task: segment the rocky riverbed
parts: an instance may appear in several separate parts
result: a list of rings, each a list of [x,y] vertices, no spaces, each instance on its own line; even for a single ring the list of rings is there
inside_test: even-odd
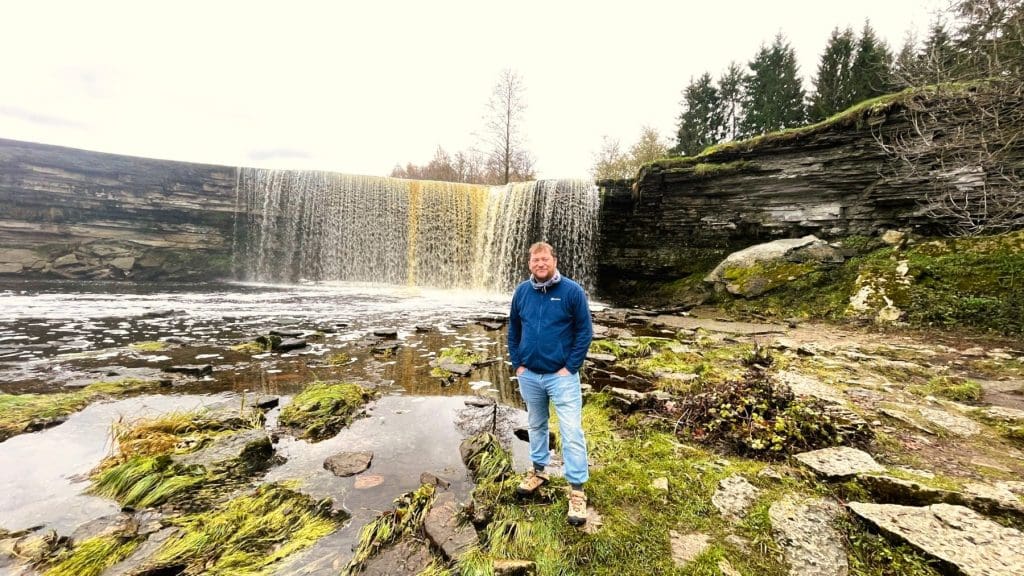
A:
[[[514,473],[525,466],[525,443],[515,438],[524,416],[505,361],[503,297],[362,286],[226,286],[114,289],[108,284],[0,285],[0,545],[0,573],[108,574],[229,573],[240,568],[278,574],[388,573],[753,574],[787,570],[792,574],[1020,574],[1024,484],[1024,353],[1011,342],[934,332],[874,331],[816,324],[741,322],[710,309],[663,312],[595,307],[596,338],[585,372],[589,395],[585,415],[591,447],[591,520],[582,531],[565,526],[560,478],[534,502],[510,499]],[[318,381],[330,399],[350,392],[329,387],[344,381],[368,392],[349,418],[310,436],[281,411],[301,406]],[[200,547],[200,526],[224,523],[243,533],[242,517],[262,519],[262,544],[235,539],[213,550]],[[163,475],[147,489],[119,485],[104,493],[103,479],[143,457]],[[735,388],[749,395],[769,389],[778,412],[746,412],[737,420],[723,411],[722,399]],[[141,435],[138,424],[185,414],[192,424],[172,428],[169,443],[126,452]],[[509,465],[481,475],[470,441],[490,433],[509,454]],[[386,538],[360,537],[361,528],[399,517]],[[294,523],[275,524],[273,510],[291,510]],[[715,409],[716,418],[707,421],[689,409],[698,405]],[[338,401],[315,397],[310,405],[341,411]]]

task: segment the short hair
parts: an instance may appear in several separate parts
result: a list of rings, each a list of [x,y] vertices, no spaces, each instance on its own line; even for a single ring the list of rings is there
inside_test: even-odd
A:
[[[548,251],[551,254],[552,258],[557,259],[557,255],[555,249],[550,244],[546,242],[540,241],[532,244],[529,248],[529,254],[532,255],[537,252],[544,250]]]

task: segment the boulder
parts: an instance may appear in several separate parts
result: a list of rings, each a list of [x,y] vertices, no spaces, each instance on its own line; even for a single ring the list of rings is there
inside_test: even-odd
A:
[[[729,255],[705,277],[704,281],[714,285],[716,290],[748,298],[759,296],[795,278],[809,273],[822,264],[832,264],[844,262],[844,258],[838,249],[812,235],[801,238],[783,239],[752,246]]]
[[[1000,525],[965,507],[946,504],[936,504],[923,507],[853,502],[847,505],[852,512],[890,537],[908,544],[942,563],[948,571],[969,576],[1020,576],[1024,560],[1024,534],[1017,530]]]
[[[846,552],[843,544],[844,538],[834,527],[835,520],[842,512],[841,506],[831,501],[820,499],[798,499],[791,495],[771,505],[769,513],[774,538],[780,544],[790,568],[788,573],[792,576],[848,576],[849,570]]]

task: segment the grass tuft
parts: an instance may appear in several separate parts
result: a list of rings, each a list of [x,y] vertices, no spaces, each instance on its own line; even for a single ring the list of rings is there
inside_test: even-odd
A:
[[[278,484],[270,484],[259,487],[254,494],[235,498],[220,508],[212,511],[185,516],[174,522],[185,531],[182,535],[167,542],[157,553],[155,558],[158,566],[185,566],[185,574],[227,575],[263,573],[268,566],[307,546],[336,529],[337,523],[329,515],[324,505]]]
[[[382,514],[362,528],[358,544],[349,565],[342,571],[342,575],[353,575],[359,573],[363,564],[380,550],[405,536],[419,531],[434,499],[435,487],[431,484],[423,484],[417,490],[405,494],[394,500],[395,508]]]
[[[279,419],[280,425],[301,430],[301,437],[318,441],[332,436],[349,424],[363,405],[374,397],[373,392],[356,384],[344,383],[316,382],[294,397],[293,401],[282,410]]]
[[[109,567],[129,556],[139,545],[140,541],[136,539],[128,539],[116,537],[96,537],[85,541],[73,550],[58,557],[50,568],[44,572],[44,576],[97,576]]]

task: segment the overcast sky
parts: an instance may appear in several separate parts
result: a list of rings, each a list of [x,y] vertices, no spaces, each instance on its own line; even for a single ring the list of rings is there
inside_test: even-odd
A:
[[[189,1],[139,2],[22,0],[5,4],[0,42],[0,137],[126,154],[229,165],[332,170],[356,174],[387,175],[396,163],[426,163],[439,145],[452,152],[472,146],[481,129],[490,92],[504,67],[517,71],[524,81],[527,108],[524,129],[541,178],[587,177],[603,134],[631,145],[644,125],[654,126],[667,140],[673,138],[683,87],[706,70],[717,77],[733,59],[744,65],[781,30],[797,51],[802,75],[811,77],[832,28],[851,26],[858,32],[866,19],[897,50],[908,30],[923,31],[945,0],[723,0],[700,2],[519,0],[515,2],[464,1],[250,2]]]

